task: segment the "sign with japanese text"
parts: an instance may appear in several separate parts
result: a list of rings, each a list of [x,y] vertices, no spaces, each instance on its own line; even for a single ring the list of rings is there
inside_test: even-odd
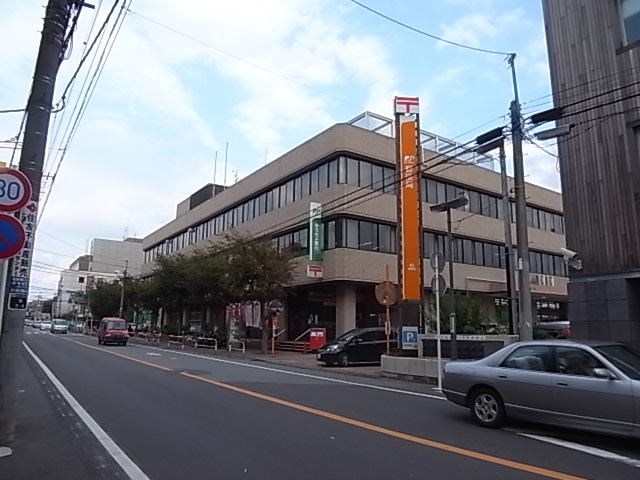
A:
[[[29,201],[24,208],[19,211],[17,215],[24,229],[25,239],[24,246],[20,252],[14,257],[10,278],[9,287],[9,308],[20,310],[26,308],[26,301],[28,296],[29,290],[31,263],[34,249],[35,231],[37,223],[37,216],[38,206],[37,202]]]
[[[417,115],[397,115],[399,136],[397,141],[399,142],[397,166],[400,179],[400,185],[398,199],[399,204],[400,244],[400,271],[399,280],[402,300],[415,301],[422,301],[422,282],[421,235],[422,231],[421,212],[420,179],[421,175],[418,146],[419,133]]]
[[[309,242],[309,259],[312,261],[321,261],[323,257],[323,236],[322,213],[322,206],[320,203],[312,202],[310,204]]]

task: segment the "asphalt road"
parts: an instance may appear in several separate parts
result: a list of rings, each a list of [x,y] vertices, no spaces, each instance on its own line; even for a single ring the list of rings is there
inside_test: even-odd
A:
[[[472,424],[467,411],[440,398],[431,387],[383,379],[372,379],[343,375],[332,369],[320,372],[242,361],[225,356],[197,355],[190,351],[170,350],[134,345],[101,347],[94,338],[77,335],[58,336],[33,332],[24,336],[27,344],[93,418],[150,479],[335,479],[503,479],[516,480],[548,478],[571,480],[586,478],[616,480],[640,478],[640,443],[516,424],[501,430],[487,430]],[[581,442],[578,450],[546,442],[523,434]],[[604,455],[620,455],[615,460],[593,454],[593,446],[605,450]]]

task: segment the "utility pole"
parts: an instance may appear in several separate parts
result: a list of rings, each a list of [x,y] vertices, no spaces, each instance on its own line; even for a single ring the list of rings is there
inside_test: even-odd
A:
[[[504,142],[504,138],[500,138],[499,157],[501,173],[501,178],[503,214],[505,241],[505,249],[506,283],[508,299],[509,316],[508,314],[510,329],[512,334],[518,334],[517,313],[517,301],[515,293],[516,288],[514,270],[514,263],[512,233],[511,228],[511,215],[508,180],[506,164],[506,155]]]
[[[516,207],[516,225],[518,257],[517,261],[519,292],[519,330],[520,340],[531,340],[533,336],[532,329],[532,303],[530,285],[530,272],[528,238],[528,230],[526,210],[526,199],[524,165],[522,145],[523,139],[522,122],[515,67],[515,54],[511,54],[508,59],[512,74],[514,97],[510,108],[512,132],[514,171],[514,180]]]
[[[125,259],[125,268],[123,274],[121,289],[121,293],[119,309],[119,318],[123,318],[124,305],[125,287],[126,280],[128,272],[128,259]]]
[[[46,10],[41,40],[33,78],[32,88],[26,110],[27,116],[19,166],[20,170],[28,176],[32,186],[32,201],[37,205],[40,195],[44,159],[56,79],[61,62],[64,56],[65,38],[73,8],[81,8],[82,0],[49,0]],[[4,312],[3,331],[0,340],[0,446],[9,447],[13,442],[15,437],[17,386],[17,364],[20,357],[25,311],[6,308]],[[27,270],[30,280],[31,260],[29,257]],[[10,279],[6,277],[7,285],[11,285]],[[35,242],[35,238],[31,238],[30,242]],[[13,269],[9,268],[9,276]],[[0,299],[3,303],[6,298]]]

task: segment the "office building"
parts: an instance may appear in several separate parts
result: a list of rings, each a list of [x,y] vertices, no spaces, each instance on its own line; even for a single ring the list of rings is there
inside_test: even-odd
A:
[[[157,257],[206,245],[217,236],[233,228],[252,235],[270,237],[279,248],[293,251],[299,255],[292,293],[285,300],[284,322],[288,338],[296,338],[310,325],[325,326],[340,333],[356,326],[379,325],[384,310],[375,299],[373,287],[384,279],[386,265],[390,266],[390,278],[395,281],[397,272],[395,141],[392,135],[392,120],[367,112],[346,123],[336,124],[226,189],[209,185],[198,192],[198,199],[180,204],[193,206],[188,210],[180,209],[176,218],[143,239],[144,256],[143,275],[151,274]],[[429,212],[428,206],[465,194],[470,202],[464,209],[453,212],[456,291],[480,294],[493,309],[506,297],[504,230],[500,180],[492,159],[469,152],[450,140],[423,130],[421,141],[427,163],[436,158],[449,158],[451,162],[425,172],[422,180],[423,208],[423,234],[426,257],[435,249],[446,251],[446,215]],[[566,268],[559,251],[564,245],[564,225],[560,193],[533,185],[527,185],[533,291],[538,313],[545,318],[563,316],[566,291]],[[322,278],[307,256],[309,238],[308,227],[311,202],[321,203],[324,226]],[[426,261],[424,277],[428,295],[432,271]],[[203,318],[200,311],[191,314]]]
[[[640,61],[640,0],[543,0],[554,107],[565,107],[558,125],[573,125],[571,134],[557,140],[565,214],[567,247],[576,254],[576,269],[571,268],[568,292],[569,312],[573,333],[576,337],[626,341],[640,346],[640,92],[638,65]]]

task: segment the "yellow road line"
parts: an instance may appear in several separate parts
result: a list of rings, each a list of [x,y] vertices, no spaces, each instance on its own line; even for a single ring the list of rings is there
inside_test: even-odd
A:
[[[183,376],[203,382],[238,393],[307,413],[391,437],[462,456],[556,480],[588,480],[584,478],[519,462],[505,459],[491,455],[407,434],[321,410],[228,384],[185,372],[179,372]],[[166,371],[174,371],[173,369],[101,348],[89,345],[73,340],[64,339],[79,345],[116,356],[154,368]]]
[[[403,433],[339,415],[256,392],[221,382],[184,372],[181,375],[238,393],[246,395],[276,404],[360,428],[421,445],[478,460],[556,480],[586,480],[584,478],[510,460],[423,438]]]
[[[108,350],[73,340],[67,339],[63,339],[91,349],[92,349],[113,355],[122,358],[136,362],[150,367],[159,369],[165,371],[174,371],[173,369],[156,364],[142,360],[119,353]]]

